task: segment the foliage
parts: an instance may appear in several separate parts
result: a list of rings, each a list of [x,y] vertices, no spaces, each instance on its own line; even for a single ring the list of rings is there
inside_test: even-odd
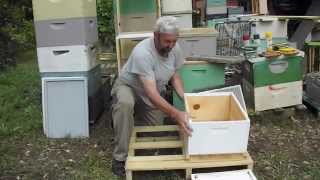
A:
[[[114,46],[115,41],[114,22],[114,21],[113,0],[97,0],[97,12],[99,37],[103,44],[110,46]]]
[[[0,20],[1,18],[0,25],[0,68],[3,68],[9,64],[15,64],[15,57],[17,50],[22,49],[30,48],[34,46],[34,32],[32,18],[33,20],[32,11],[32,0],[0,0]]]

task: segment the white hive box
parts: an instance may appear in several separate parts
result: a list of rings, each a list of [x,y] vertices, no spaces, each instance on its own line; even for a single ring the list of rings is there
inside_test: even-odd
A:
[[[170,14],[187,13],[192,13],[192,0],[161,0],[162,14]]]
[[[96,60],[96,49],[94,45],[77,45],[75,46],[65,46],[45,47],[37,48],[37,51],[39,67],[40,72],[68,72],[83,71],[87,71],[91,69],[97,65]]]
[[[215,93],[206,94],[192,93],[185,93],[185,104],[187,113],[190,115],[189,122],[193,130],[192,136],[187,138],[187,156],[194,155],[230,154],[231,153],[242,153],[247,152],[248,138],[249,137],[250,121],[247,114],[233,93],[229,92],[217,92]]]
[[[192,28],[188,29],[181,29],[179,32],[178,42],[180,45],[182,50],[185,57],[211,57],[216,55],[217,38],[218,32],[213,28]]]
[[[265,32],[272,32],[272,36],[275,37],[280,37],[287,38],[288,36],[288,21],[286,20],[280,20],[276,17],[270,17],[266,16],[266,17],[257,16],[250,19],[250,21],[254,22],[256,25],[256,31],[259,35],[260,33],[260,38],[265,38]]]
[[[88,102],[88,92],[87,77],[47,77],[42,79],[42,96],[43,118],[43,124],[44,132],[48,138],[59,138],[72,137],[70,138],[89,137],[89,125]]]
[[[255,176],[251,170],[240,170],[238,171],[221,172],[211,173],[206,173],[196,174],[192,174],[191,179],[192,180],[257,180]]]
[[[169,15],[174,17],[177,18],[179,28],[191,28],[193,27],[192,22],[192,13],[189,13],[185,14],[179,14]]]

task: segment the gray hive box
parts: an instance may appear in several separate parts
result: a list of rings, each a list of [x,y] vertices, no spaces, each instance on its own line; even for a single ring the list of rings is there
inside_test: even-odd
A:
[[[36,38],[37,46],[40,47],[62,46],[79,45],[93,44],[98,41],[97,22],[97,17],[87,17],[85,18],[62,19],[56,20],[40,21],[36,21],[35,24]]]

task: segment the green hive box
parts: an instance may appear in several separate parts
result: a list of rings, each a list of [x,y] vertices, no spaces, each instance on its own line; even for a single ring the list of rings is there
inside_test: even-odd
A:
[[[179,71],[179,73],[184,85],[184,91],[187,93],[204,89],[211,89],[216,86],[224,85],[225,81],[224,72],[224,64],[211,64],[204,62],[187,62]],[[176,93],[175,91],[173,94],[173,103],[175,107],[181,110],[184,110],[184,103]]]
[[[153,13],[156,13],[157,5],[156,0],[119,0],[120,6],[120,14],[124,15],[135,14]]]
[[[37,21],[44,20],[65,19],[71,18],[88,17],[95,17],[96,15],[96,0],[34,0],[32,1],[33,5],[34,19]]]
[[[269,60],[265,58],[254,58],[250,59],[244,63],[243,74],[245,79],[251,84],[255,87],[264,87],[262,86],[277,84],[302,80],[302,75],[303,67],[302,63],[304,58],[300,56],[282,56],[275,59]]]
[[[207,5],[208,7],[215,6],[226,6],[227,3],[226,0],[207,0]]]

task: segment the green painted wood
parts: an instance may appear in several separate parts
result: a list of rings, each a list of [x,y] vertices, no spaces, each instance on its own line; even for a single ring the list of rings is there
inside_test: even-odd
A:
[[[72,18],[87,17],[95,17],[96,15],[96,1],[94,0],[68,0],[60,1],[62,0],[57,1],[49,0],[34,0],[32,1],[33,5],[33,13],[35,21],[45,20],[64,19]]]
[[[150,13],[156,13],[157,7],[157,5],[156,0],[119,0],[120,6],[120,14],[126,14],[124,15],[133,14]]]
[[[211,88],[222,85],[225,83],[224,71],[224,64],[185,64],[179,71],[179,73],[184,85],[184,92],[189,93],[203,89]],[[174,92],[173,97],[173,103],[175,107],[181,110],[184,110],[184,103],[176,93],[177,92]]]
[[[260,87],[270,85],[277,84],[302,80],[303,68],[302,62],[303,58],[299,56],[293,56],[289,57],[285,56],[274,60],[267,60],[263,58],[250,59],[249,61],[245,62],[244,69],[244,78],[248,80],[254,87]]]
[[[307,42],[306,45],[310,47],[318,47],[319,49],[320,45],[320,42],[316,42],[312,41],[311,42]]]
[[[207,0],[207,5],[208,7],[213,6],[226,6],[227,3],[226,0]]]

